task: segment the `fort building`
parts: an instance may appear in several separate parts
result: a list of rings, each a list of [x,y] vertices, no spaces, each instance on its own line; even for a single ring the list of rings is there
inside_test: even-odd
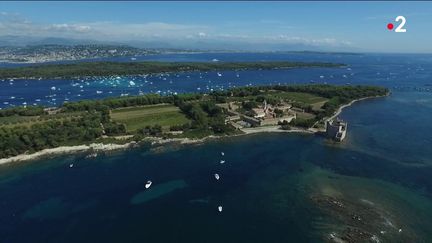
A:
[[[334,119],[336,120],[330,120],[326,122],[326,133],[327,137],[339,142],[343,140],[346,136],[347,128],[347,123],[343,121],[338,118]]]

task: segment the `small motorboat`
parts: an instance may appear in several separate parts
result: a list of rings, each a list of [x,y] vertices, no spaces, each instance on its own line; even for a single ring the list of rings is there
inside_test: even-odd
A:
[[[224,156],[225,155],[224,152],[221,152],[221,155]]]
[[[75,165],[72,163],[68,166],[71,168]]]
[[[218,211],[221,212],[222,212],[223,208],[222,206],[218,206]]]
[[[145,185],[146,190],[147,189],[152,185],[152,181],[148,180],[146,184]]]
[[[220,178],[219,174],[215,173],[214,176],[216,180],[219,180]]]
[[[90,153],[92,154],[87,154],[89,155],[85,156],[86,159],[91,158],[96,158],[98,154],[96,153]]]
[[[225,162],[225,160],[220,160],[220,164],[224,164]]]

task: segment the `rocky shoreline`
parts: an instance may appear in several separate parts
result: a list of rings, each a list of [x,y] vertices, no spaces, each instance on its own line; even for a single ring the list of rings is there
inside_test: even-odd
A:
[[[277,128],[277,126],[273,126],[267,127],[261,131],[250,131],[239,134],[228,136],[210,136],[198,139],[184,138],[171,138],[149,137],[137,142],[138,141],[132,141],[127,143],[121,144],[109,143],[111,144],[93,143],[89,145],[66,146],[62,146],[54,148],[45,149],[31,154],[22,154],[7,158],[0,159],[0,165],[7,164],[14,162],[21,162],[35,160],[47,157],[70,154],[90,152],[93,153],[98,153],[112,151],[123,150],[139,146],[140,143],[149,143],[152,145],[162,145],[172,143],[176,143],[182,145],[203,143],[203,142],[214,139],[218,139],[228,137],[233,137],[266,132],[280,132],[313,133],[313,132],[306,130],[282,130]]]
[[[408,226],[398,221],[396,217],[387,211],[382,209],[373,202],[365,200],[354,201],[347,198],[315,194],[310,196],[312,203],[323,213],[332,218],[332,222],[328,224],[327,232],[323,232],[323,242],[334,242],[338,243],[345,242],[393,242],[396,238],[403,242],[417,242],[416,237]]]
[[[103,151],[107,151],[122,150],[131,147],[137,143],[133,141],[125,144],[111,144],[93,143],[89,145],[66,146],[62,146],[54,148],[45,149],[34,153],[28,154],[23,154],[12,157],[0,159],[0,165],[9,163],[14,162],[19,162],[33,160],[48,156],[52,156],[59,155],[76,153],[83,152],[95,152],[95,153]]]

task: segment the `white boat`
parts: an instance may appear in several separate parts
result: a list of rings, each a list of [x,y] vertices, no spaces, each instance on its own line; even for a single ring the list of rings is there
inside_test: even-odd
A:
[[[152,185],[152,181],[148,180],[146,184],[145,185],[146,190],[147,189]]]
[[[222,74],[218,72],[217,74],[219,78],[220,76],[221,78]]]
[[[222,206],[218,206],[218,211],[221,212],[222,212],[223,208]]]
[[[75,165],[73,163],[68,166],[71,168]]]
[[[224,156],[224,152],[221,152],[221,155]]]
[[[217,174],[214,174],[216,180],[219,180],[220,178],[219,174],[215,173]]]
[[[216,59],[212,59],[213,62],[218,62],[220,60]]]
[[[220,160],[220,164],[224,164],[225,162],[225,160]]]

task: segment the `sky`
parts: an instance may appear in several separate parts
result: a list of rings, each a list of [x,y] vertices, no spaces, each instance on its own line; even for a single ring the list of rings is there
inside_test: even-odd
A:
[[[167,47],[224,49],[287,50],[291,49],[374,52],[417,53],[432,53],[432,2],[326,2],[320,1],[298,2],[146,2],[22,2],[0,2],[0,36],[60,37],[65,38],[115,42],[128,44]],[[395,18],[401,14],[407,21],[405,25],[406,33],[397,33],[386,28],[388,23],[392,23],[396,26]]]

